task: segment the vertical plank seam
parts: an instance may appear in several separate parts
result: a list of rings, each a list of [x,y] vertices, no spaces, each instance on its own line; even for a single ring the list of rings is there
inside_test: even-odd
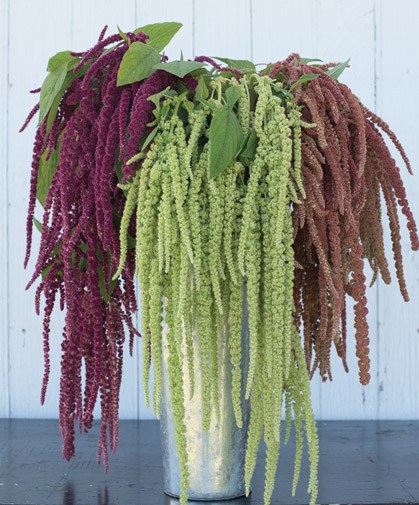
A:
[[[316,25],[315,34],[315,56],[313,57],[318,57],[319,51],[319,41],[318,28],[317,30],[318,24],[318,13],[320,9],[321,11],[321,0],[314,0],[315,2],[314,7],[315,27]]]
[[[137,0],[134,0],[134,17],[136,28],[138,25],[138,21],[137,17],[138,13],[137,4]]]
[[[250,27],[249,25],[250,31],[250,60],[253,61],[253,4],[252,0],[249,0],[249,5]]]
[[[70,36],[71,46],[74,47],[75,45],[75,41],[73,40],[74,26],[74,0],[71,0],[70,5]]]
[[[196,15],[195,4],[195,0],[192,0],[192,56],[194,59],[196,55],[195,52],[195,36],[196,38],[195,29],[195,19]]]
[[[6,313],[7,349],[7,367],[6,371],[7,383],[7,417],[11,418],[11,398],[10,375],[10,368],[11,364],[10,357],[10,333],[9,329],[10,325],[10,311],[9,296],[10,292],[9,271],[9,99],[10,77],[10,0],[7,1],[7,35],[6,58],[6,67],[7,71],[6,86],[6,118],[5,125],[6,129],[5,136],[5,142],[6,178],[5,182],[6,186],[6,253],[6,305],[7,303]]]
[[[376,362],[377,370],[376,375],[377,379],[376,392],[377,397],[376,418],[378,421],[380,414],[380,401],[381,397],[380,390],[380,320],[380,287],[381,281],[378,277],[375,292],[376,290]],[[377,4],[377,0],[374,0],[373,9],[374,37],[374,112],[377,113],[378,105],[378,59],[382,53],[378,51],[377,11],[379,9],[379,5]]]

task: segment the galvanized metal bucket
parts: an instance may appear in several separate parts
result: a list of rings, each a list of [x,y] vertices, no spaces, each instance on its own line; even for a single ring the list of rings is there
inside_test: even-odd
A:
[[[190,473],[188,495],[191,500],[215,501],[236,498],[245,495],[244,469],[247,433],[249,421],[249,400],[244,400],[244,391],[249,359],[248,311],[246,294],[244,292],[242,338],[242,400],[243,428],[237,428],[232,402],[232,366],[230,358],[228,325],[218,334],[218,348],[220,416],[220,422],[217,423],[215,409],[212,409],[210,427],[208,431],[203,431],[202,379],[199,352],[199,335],[193,335],[196,343],[194,356],[195,388],[193,399],[189,400],[190,391],[185,339],[183,339],[182,352],[185,358],[183,368],[184,377],[185,417],[188,461]],[[171,497],[179,497],[181,491],[180,484],[180,475],[170,394],[168,370],[168,349],[166,337],[167,327],[163,331],[162,369],[163,383],[160,421],[162,446],[164,482],[164,492]]]

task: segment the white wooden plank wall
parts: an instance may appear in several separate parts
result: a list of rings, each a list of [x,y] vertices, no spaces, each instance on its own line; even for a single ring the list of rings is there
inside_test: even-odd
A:
[[[419,262],[416,254],[410,250],[408,233],[406,233],[405,219],[401,219],[402,248],[405,267],[405,276],[411,301],[407,305],[399,295],[396,282],[390,286],[380,284],[378,322],[380,336],[377,355],[379,362],[378,403],[378,417],[385,419],[390,419],[402,415],[412,418],[419,418],[419,369],[418,365],[419,353]],[[416,125],[419,120],[419,109],[415,102],[418,89],[419,70],[418,65],[419,57],[415,48],[413,20],[419,18],[419,2],[400,1],[395,10],[393,1],[384,0],[378,13],[377,50],[377,113],[383,117],[397,133],[411,160],[414,173],[419,174],[419,145]],[[400,165],[406,184],[406,192],[414,214],[419,220],[419,182]],[[391,253],[389,234],[387,232],[386,249]],[[392,268],[392,279],[396,281],[396,274]],[[397,39],[391,36],[397,33]]]
[[[35,122],[21,135],[18,130],[37,99],[27,91],[39,86],[45,76],[47,60],[51,54],[64,49],[82,50],[92,45],[106,23],[114,33],[117,24],[126,31],[151,22],[180,21],[184,26],[166,51],[170,59],[179,58],[181,48],[186,58],[197,55],[226,56],[251,59],[257,63],[270,63],[296,51],[305,57],[319,57],[326,61],[342,61],[351,56],[351,65],[342,78],[367,106],[383,117],[395,131],[410,157],[414,171],[419,172],[419,149],[416,126],[419,120],[419,107],[416,99],[419,77],[415,22],[419,15],[419,3],[415,0],[399,0],[397,10],[391,0],[250,0],[185,0],[181,2],[128,0],[113,3],[96,0],[46,0],[39,2],[24,0],[0,0],[0,154],[1,158],[0,219],[0,417],[58,417],[60,344],[64,316],[58,311],[54,314],[51,343],[51,377],[45,405],[41,408],[39,400],[43,369],[42,342],[42,319],[34,314],[34,288],[27,293],[24,289],[34,265],[39,239],[34,233],[33,256],[27,271],[23,270],[26,218],[32,145],[35,131]],[[392,286],[379,282],[368,291],[372,370],[371,383],[366,387],[359,386],[353,332],[348,335],[348,360],[351,374],[346,374],[337,359],[333,358],[334,382],[322,384],[316,376],[312,383],[314,408],[318,419],[419,419],[419,309],[419,255],[411,253],[402,218],[402,245],[404,253],[405,271],[411,301],[407,304],[402,301],[394,274]],[[142,370],[141,345],[136,341],[134,357],[126,356],[120,408],[121,419],[153,418],[152,410],[145,408],[141,382]],[[391,149],[400,165],[412,211],[419,221],[419,178],[408,176],[397,153]],[[388,235],[386,241],[389,260],[393,256]],[[141,327],[141,314],[136,322]]]
[[[0,187],[0,303],[0,417],[8,417],[10,412],[9,397],[9,377],[8,373],[9,355],[8,335],[9,319],[8,289],[9,285],[8,250],[8,188],[7,184],[8,172],[8,121],[9,117],[8,96],[9,81],[8,77],[9,55],[9,5],[4,1],[0,7],[0,25],[1,29],[0,56],[0,126],[0,146],[1,172],[2,181]]]

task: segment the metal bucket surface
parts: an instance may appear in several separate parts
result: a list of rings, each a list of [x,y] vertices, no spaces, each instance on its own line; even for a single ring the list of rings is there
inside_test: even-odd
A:
[[[245,495],[244,472],[247,433],[249,421],[249,400],[243,399],[249,359],[249,345],[248,312],[246,293],[243,300],[242,357],[241,365],[242,375],[242,392],[241,397],[243,428],[237,428],[232,401],[232,366],[230,358],[228,325],[225,325],[218,335],[218,368],[220,415],[220,423],[217,423],[215,408],[212,408],[210,428],[207,432],[203,431],[202,379],[199,352],[199,335],[194,334],[194,357],[195,389],[193,398],[189,400],[190,390],[185,337],[182,344],[185,409],[185,418],[188,460],[190,473],[188,495],[191,500],[219,501],[239,497]],[[181,493],[179,462],[176,448],[174,424],[171,405],[168,366],[169,351],[166,337],[168,329],[165,324],[162,342],[162,395],[160,420],[162,447],[164,483],[164,492],[170,496],[178,497]]]

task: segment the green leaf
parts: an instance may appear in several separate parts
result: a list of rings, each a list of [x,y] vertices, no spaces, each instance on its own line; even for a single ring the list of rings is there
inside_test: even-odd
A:
[[[45,150],[41,157],[39,169],[38,173],[37,194],[37,198],[43,207],[45,205],[45,201],[49,190],[52,178],[56,170],[56,168],[59,162],[60,141],[57,146],[57,150],[53,151],[49,159],[46,160],[48,150]]]
[[[333,68],[329,69],[326,73],[330,76],[336,81],[345,69],[349,63],[350,59],[349,57],[349,59]]]
[[[154,70],[160,69],[172,74],[176,75],[177,77],[182,78],[187,74],[193,71],[203,67],[207,64],[203,62],[185,61],[176,60],[171,62],[165,63],[158,63],[153,66]]]
[[[156,126],[150,133],[145,140],[143,145],[141,149],[141,151],[145,151],[146,148],[154,138],[156,135],[158,131],[158,127]]]
[[[37,230],[41,233],[42,233],[42,224],[37,218],[33,217],[34,223]]]
[[[161,52],[167,45],[178,31],[183,25],[181,23],[173,22],[166,22],[162,23],[157,23],[146,25],[142,27],[135,30],[134,33],[142,32],[149,35],[149,39],[146,41],[147,45],[152,47],[156,49],[156,51]]]
[[[197,100],[208,107],[212,110],[215,111],[216,109],[216,105],[213,103],[203,99],[197,98]]]
[[[98,266],[97,271],[99,278],[99,288],[102,296],[106,303],[108,303],[111,295],[119,280],[109,280],[108,286],[109,292],[106,289],[103,268],[101,264],[103,260],[99,249],[96,254],[99,261],[100,262]],[[110,263],[110,255],[108,250],[107,252],[108,264]]]
[[[176,84],[178,93],[179,93],[179,96],[184,93],[189,91],[189,89],[187,85],[180,80],[178,80]]]
[[[52,268],[56,263],[57,259],[55,259],[55,261],[50,263],[42,272],[41,274],[42,276],[42,280],[45,280],[46,277]],[[52,252],[50,256],[50,258],[54,258],[56,256],[60,254],[61,246],[61,241],[57,243],[57,244]],[[57,273],[62,276],[62,272],[61,271]]]
[[[84,270],[88,270],[88,263],[86,259],[82,257],[81,256],[79,263],[79,270],[78,268],[79,273],[83,271]]]
[[[238,86],[230,86],[225,90],[227,104],[232,108],[233,108],[235,104],[241,96],[242,92],[241,88]]]
[[[208,98],[209,94],[209,92],[205,82],[205,80],[201,75],[198,79],[198,84],[195,91],[195,94],[198,100],[200,100]]]
[[[74,73],[72,70],[68,71],[64,81],[59,91],[56,95],[54,99],[48,112],[47,126],[46,133],[48,133],[53,123],[56,116],[57,111],[63,95],[66,90],[75,79],[86,73],[90,65],[79,69],[77,73]]]
[[[56,68],[52,72],[48,74],[43,83],[41,88],[40,97],[39,120],[38,126],[48,113],[67,76],[67,61],[66,63]]]
[[[48,133],[49,132],[51,128],[57,113],[60,102],[64,92],[65,92],[66,87],[65,89],[64,84],[54,99],[51,106],[48,115],[46,133]]]
[[[319,77],[320,74],[303,74],[290,88],[291,91],[293,89],[297,86],[302,84],[313,80]]]
[[[160,61],[161,57],[156,49],[140,42],[135,42],[130,45],[128,50],[123,57],[118,72],[117,86],[127,85],[137,81],[141,81],[151,75],[153,66]]]
[[[278,91],[278,94],[282,96],[285,101],[293,100],[294,99],[294,95],[287,90],[282,88],[281,87]]]
[[[249,136],[246,144],[240,154],[242,156],[246,158],[251,158],[251,159],[255,158],[257,146],[258,146],[258,142],[259,140],[255,130],[252,130]]]
[[[165,100],[162,105],[160,113],[160,117],[163,118],[167,115],[170,109],[170,108],[169,104],[167,100]]]
[[[40,108],[38,126],[48,113],[47,132],[48,133],[55,118],[59,104],[64,93],[73,81],[86,73],[90,66],[90,64],[85,65],[75,73],[73,71],[79,60],[77,59],[73,59],[64,64],[60,67],[55,68],[46,78],[41,88],[40,104]]]
[[[71,56],[71,51],[62,51],[51,57],[48,62],[47,71],[52,72],[56,70],[65,65],[67,65],[67,69],[69,69],[69,63],[73,69],[81,60],[81,58]]]
[[[243,137],[241,126],[236,116],[229,106],[225,105],[215,110],[211,123],[209,135],[210,149],[210,177],[212,178],[223,172],[224,169],[231,165],[240,147]]]
[[[55,262],[54,262],[50,264],[41,272],[42,280],[46,280],[45,279],[50,271],[54,265]]]
[[[129,234],[127,234],[127,243],[128,249],[132,249],[136,247],[136,240]]]
[[[56,244],[56,245],[50,255],[49,258],[53,258],[58,255],[59,255],[61,248],[61,241]],[[42,280],[44,280],[54,264],[56,263],[57,259],[55,259],[55,261],[51,263],[50,264],[49,266],[42,271]],[[39,220],[34,217],[33,216],[34,223],[39,232],[42,233],[42,224]]]
[[[251,133],[250,132],[246,134],[246,135],[242,140],[239,150],[236,155],[236,157],[239,156],[246,147],[248,141]]]
[[[216,58],[224,63],[228,66],[236,69],[243,73],[256,72],[256,69],[255,64],[248,60],[238,60],[226,58],[216,57],[216,56],[212,58]]]
[[[177,96],[177,92],[174,90],[170,89],[170,85],[160,92],[150,96],[146,99],[152,102],[158,107],[160,103],[161,98],[164,96],[168,96],[172,97]]]
[[[127,35],[127,34],[122,31],[118,25],[117,24],[117,28],[119,33],[123,40],[125,40],[128,44],[129,46],[131,43],[131,41]]]
[[[307,64],[311,62],[320,62],[324,61],[320,59],[308,58],[301,58],[301,63],[303,64]]]
[[[183,100],[182,101],[182,105],[188,112],[188,113],[192,112],[194,108],[194,103],[189,100],[185,99]]]
[[[189,73],[193,77],[197,78],[201,76],[207,76],[208,74],[208,69],[206,68],[201,68]],[[215,76],[210,76],[213,77]]]
[[[98,268],[99,282],[99,286],[101,294],[106,303],[108,303],[110,299],[110,297],[118,281],[116,280],[110,280],[109,283],[109,294],[106,290],[104,279],[103,269],[101,265],[99,265]]]
[[[239,152],[236,155],[244,166],[249,167],[252,161],[255,157],[258,144],[259,140],[255,131],[255,130],[250,131],[243,140],[241,144]]]
[[[51,257],[58,255],[60,253],[61,245],[61,240],[60,243],[59,241],[53,250],[51,254]]]
[[[147,124],[147,126],[152,126],[156,124],[163,118],[166,116],[169,110],[169,102],[171,98],[179,96],[175,90],[173,90],[168,87],[163,91],[151,96],[146,99],[151,101],[155,104],[155,108],[152,112],[156,119],[150,123]],[[165,98],[164,101],[160,99]]]
[[[268,65],[262,70],[259,72],[262,73],[262,71],[265,75],[269,75],[269,74],[271,70],[275,64],[273,63],[272,63]]]
[[[118,178],[119,183],[121,183],[124,176],[122,169],[122,167],[123,163],[118,159],[119,157],[119,148],[116,154],[115,170]]]
[[[59,241],[54,248],[49,257],[50,258],[52,258],[60,253],[61,247],[61,241]],[[33,217],[34,222],[35,226],[40,233],[42,233],[43,225],[37,218]],[[47,227],[47,231],[49,231],[49,227]]]
[[[241,156],[239,156],[239,159],[243,166],[244,166],[250,169],[250,167],[252,160],[248,158],[245,158]],[[250,174],[250,171],[249,172]]]
[[[72,72],[81,59],[71,56],[70,51],[62,51],[51,57],[48,63],[48,68],[49,73],[42,84],[40,98],[39,125],[54,105],[55,111],[49,121],[49,128],[47,128],[47,134],[52,123],[59,105],[59,103],[64,92],[74,79],[81,75],[80,70],[75,74]],[[88,71],[84,66],[83,71]]]

